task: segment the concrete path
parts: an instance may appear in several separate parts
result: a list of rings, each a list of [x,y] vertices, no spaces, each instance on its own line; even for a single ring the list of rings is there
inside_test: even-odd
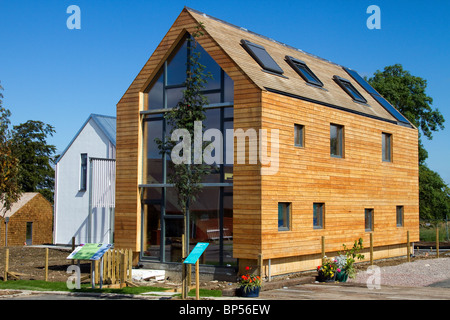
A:
[[[355,284],[338,284],[318,283],[316,284],[303,284],[271,290],[263,291],[260,294],[260,299],[281,300],[450,300],[450,288],[442,287],[400,287],[382,286],[378,289],[368,289],[367,286]]]

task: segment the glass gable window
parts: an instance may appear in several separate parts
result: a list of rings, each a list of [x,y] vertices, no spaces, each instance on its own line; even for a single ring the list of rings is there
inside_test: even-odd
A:
[[[291,67],[308,83],[311,84],[321,87],[323,86],[323,84],[318,78],[303,61],[296,59],[290,56],[286,56],[286,60]]]
[[[355,101],[362,103],[367,103],[367,101],[351,83],[349,80],[340,77],[335,75],[334,79],[341,88]]]
[[[343,156],[343,126],[334,124],[330,124],[330,155],[333,157],[342,158]]]
[[[209,74],[210,76],[201,93],[207,97],[209,104],[214,104],[233,101],[234,87],[232,79],[227,75],[207,52],[198,44],[195,46],[190,46],[187,38],[174,50],[175,54],[166,61],[153,82],[152,82],[144,93],[146,96],[146,109],[150,110],[169,109],[175,107],[182,97],[188,70],[187,69],[188,60],[193,53],[200,54],[199,63],[205,67],[205,74]]]
[[[388,133],[382,133],[382,160],[386,162],[391,162],[392,160],[392,135]]]
[[[141,253],[143,258],[165,262],[181,263],[181,238],[183,231],[183,213],[179,206],[176,190],[167,181],[173,167],[168,153],[161,154],[155,139],[159,139],[164,142],[170,138],[171,129],[164,115],[179,102],[183,95],[187,73],[187,63],[192,54],[200,53],[199,61],[205,68],[204,73],[211,75],[201,93],[208,98],[208,103],[205,107],[207,117],[203,122],[204,130],[219,129],[226,138],[225,129],[233,129],[233,113],[234,85],[233,81],[198,43],[195,47],[190,46],[186,37],[180,44],[159,71],[144,93],[146,103],[145,108],[141,113],[143,117],[142,134],[142,173],[140,184],[142,199],[142,244]],[[188,218],[190,243],[209,242],[209,253],[200,263],[218,266],[227,266],[236,265],[237,260],[232,257],[233,239],[233,165],[224,162],[214,164],[210,173],[204,176],[202,190],[197,196],[195,202],[190,205]],[[225,142],[222,150],[214,150],[210,155],[215,156],[217,152],[222,152],[223,158],[226,159]]]
[[[247,40],[241,39],[241,43],[244,48],[252,57],[264,70],[275,73],[281,75],[284,73],[281,68],[270,55],[263,46],[253,43]]]

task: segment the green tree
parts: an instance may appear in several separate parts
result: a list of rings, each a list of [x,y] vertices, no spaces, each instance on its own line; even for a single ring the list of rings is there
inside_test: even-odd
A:
[[[3,107],[3,101],[2,103],[3,96],[0,91],[0,203],[2,208],[0,215],[4,216],[6,211],[10,210],[12,204],[20,198],[21,192],[19,186],[18,180],[19,160],[12,154],[11,136],[11,132],[9,128],[10,122],[9,117],[11,116],[11,112]],[[0,84],[0,90],[3,90],[2,86]]]
[[[432,105],[433,99],[426,94],[427,81],[423,78],[411,75],[409,71],[404,70],[401,64],[394,65],[385,67],[383,71],[376,70],[373,77],[368,79],[369,84],[373,87],[410,121],[411,123],[419,129],[420,138],[423,134],[428,139],[432,139],[433,132],[444,129],[444,125],[445,119],[438,109],[433,109]],[[422,144],[421,139],[419,139],[419,162],[424,163],[428,155]]]
[[[444,129],[444,124],[445,120],[443,116],[437,108],[433,109],[432,105],[433,99],[426,94],[427,81],[423,78],[412,75],[399,64],[394,65],[385,67],[383,71],[376,71],[373,77],[368,79],[369,83],[413,124],[419,129],[419,185],[420,217],[423,219],[442,219],[449,213],[450,205],[450,193],[448,187],[438,173],[428,168],[425,161],[428,157],[428,153],[424,147],[421,139],[422,135],[431,140],[433,132]]]
[[[14,126],[12,134],[12,148],[14,156],[18,159],[20,164],[18,177],[20,189],[24,192],[39,192],[45,196],[53,204],[54,182],[54,171],[52,164],[56,147],[47,143],[48,136],[52,136],[55,131],[53,127],[40,121],[30,120],[24,123]]]

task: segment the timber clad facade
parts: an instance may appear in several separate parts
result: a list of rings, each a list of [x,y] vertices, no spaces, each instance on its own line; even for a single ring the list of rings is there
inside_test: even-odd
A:
[[[343,67],[210,17],[191,9],[185,8],[117,105],[117,141],[115,246],[139,252],[139,259],[160,262],[179,262],[178,243],[181,236],[178,223],[180,218],[171,190],[165,179],[166,159],[156,159],[152,153],[153,129],[161,127],[156,136],[168,132],[163,117],[169,98],[169,91],[178,87],[169,85],[167,77],[181,51],[180,47],[188,34],[194,33],[199,22],[205,26],[205,34],[197,39],[201,48],[217,65],[212,66],[222,80],[216,89],[206,92],[211,97],[207,115],[222,130],[231,125],[234,130],[266,130],[268,137],[267,153],[276,152],[271,135],[278,133],[278,162],[262,163],[236,162],[236,141],[234,146],[235,160],[231,165],[218,166],[218,178],[206,186],[193,213],[190,239],[193,244],[198,240],[211,242],[205,263],[224,266],[255,265],[262,256],[263,273],[267,273],[269,259],[272,275],[312,269],[319,264],[321,257],[321,239],[325,236],[326,252],[329,257],[361,237],[368,248],[370,233],[374,233],[374,259],[406,254],[406,238],[409,230],[411,243],[419,240],[418,159],[418,131],[387,106],[380,103],[380,97],[355,78]],[[241,39],[262,46],[283,72],[266,71],[243,47]],[[321,82],[322,86],[309,83],[288,63],[287,56],[303,62]],[[335,76],[348,80],[364,99],[355,99],[340,86]],[[151,107],[151,97],[160,80],[165,94],[160,107]],[[371,209],[372,231],[366,228],[366,209]],[[389,134],[389,156],[387,160],[383,134]],[[302,129],[302,144],[296,140],[296,125]],[[232,99],[223,93],[229,90],[227,79],[232,79]],[[266,169],[277,169],[271,174],[261,174]],[[246,151],[255,141],[251,139],[246,142]],[[333,126],[340,128],[338,135],[333,133]],[[214,90],[223,94],[214,96]],[[398,211],[402,216],[399,225]],[[335,156],[333,149],[341,152]],[[161,165],[163,169],[153,174]]]

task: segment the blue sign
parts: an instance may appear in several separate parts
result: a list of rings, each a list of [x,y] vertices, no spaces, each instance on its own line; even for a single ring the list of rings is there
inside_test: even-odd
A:
[[[200,257],[202,255],[209,243],[203,243],[199,242],[193,249],[184,262],[186,264],[195,264]]]

